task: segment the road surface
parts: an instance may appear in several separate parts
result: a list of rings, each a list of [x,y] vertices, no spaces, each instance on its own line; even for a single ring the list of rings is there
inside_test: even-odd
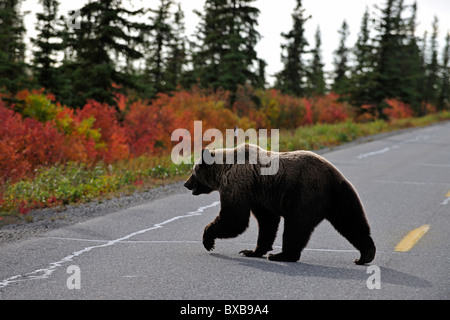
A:
[[[295,263],[272,262],[265,259],[246,258],[238,254],[242,249],[254,249],[257,236],[257,226],[253,217],[249,229],[238,238],[216,241],[215,251],[207,253],[201,242],[203,228],[217,216],[219,208],[218,193],[194,197],[188,191],[62,228],[34,237],[0,246],[0,299],[183,299],[192,300],[215,299],[281,299],[286,300],[309,299],[450,299],[450,122],[412,130],[362,144],[354,144],[322,155],[336,165],[357,189],[364,204],[378,251],[375,259],[370,265],[358,266],[352,263],[360,254],[325,221],[317,227],[299,262]],[[421,236],[408,240],[412,248],[405,252],[394,251],[397,245],[410,231],[423,227]],[[274,250],[280,251],[283,226],[281,222]]]

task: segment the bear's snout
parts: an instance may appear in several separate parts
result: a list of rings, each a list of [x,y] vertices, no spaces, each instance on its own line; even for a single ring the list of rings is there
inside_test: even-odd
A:
[[[190,190],[193,190],[195,188],[196,184],[192,175],[191,173],[191,175],[188,179],[184,184],[184,188],[185,187]]]
[[[191,175],[188,179],[184,184],[184,185],[187,189],[191,190],[193,195],[208,194],[212,192],[213,190],[212,188],[200,182],[195,176],[191,174]]]

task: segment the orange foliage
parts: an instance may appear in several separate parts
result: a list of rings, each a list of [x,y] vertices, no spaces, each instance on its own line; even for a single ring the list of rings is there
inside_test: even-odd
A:
[[[305,124],[305,120],[306,110],[304,100],[284,94],[277,90],[273,89],[269,90],[261,91],[261,108],[260,110],[265,119],[262,123],[261,127],[293,129]]]
[[[33,170],[40,166],[53,164],[61,160],[62,156],[61,148],[64,142],[64,135],[57,130],[52,122],[41,123],[34,119],[23,119],[21,115],[7,108],[1,100],[0,101],[0,140],[0,182],[4,182],[8,180],[17,180],[33,172]]]
[[[408,105],[398,100],[394,99],[386,99],[386,102],[389,106],[389,108],[384,108],[383,113],[390,119],[397,119],[408,118],[412,117],[414,113],[411,107]]]
[[[255,90],[250,87],[241,87],[233,97],[233,105],[229,106],[230,96],[228,92],[205,93],[198,90],[174,92],[170,95],[160,94],[152,101],[139,100],[132,102],[122,94],[116,94],[117,108],[91,100],[82,108],[75,111],[57,102],[52,94],[45,94],[43,89],[30,92],[26,90],[19,92],[15,98],[20,103],[8,107],[0,98],[0,182],[13,181],[32,175],[36,167],[71,161],[82,162],[91,165],[99,161],[110,163],[118,160],[147,154],[152,155],[169,154],[175,142],[171,142],[171,134],[175,129],[182,128],[186,129],[194,136],[194,121],[202,121],[202,130],[217,128],[225,134],[225,130],[237,127],[244,129],[255,128],[295,129],[300,126],[322,123],[336,123],[355,117],[352,107],[348,103],[339,101],[339,95],[332,93],[327,95],[307,98],[299,98],[283,94],[277,90]],[[410,117],[414,114],[409,106],[395,99],[390,99],[386,101],[390,108],[385,110],[385,114],[391,119]],[[358,120],[369,121],[373,119],[361,116]],[[424,106],[427,110],[431,110],[433,106]],[[369,110],[373,106],[363,106]]]
[[[283,94],[277,90],[273,89],[263,91],[261,95],[261,109],[264,120],[259,122],[265,127],[292,129],[305,125],[311,125],[315,123],[335,123],[344,121],[351,116],[351,106],[344,102],[338,102],[339,96],[333,93],[323,96],[317,96],[310,98],[298,98]]]
[[[153,106],[145,104],[141,101],[133,102],[129,107],[129,110],[124,119],[124,127],[126,134],[129,138],[130,150],[132,154],[138,156],[147,153],[153,153],[155,149],[155,143],[157,135],[157,115]]]
[[[197,91],[189,92],[182,91],[174,93],[172,96],[165,94],[159,94],[157,98],[151,102],[142,101],[140,100],[131,104],[128,111],[125,116],[123,125],[129,138],[131,152],[135,157],[144,154],[159,154],[170,151],[173,143],[171,140],[171,134],[175,129],[182,128],[187,129],[193,137],[193,133],[194,121],[202,121],[202,127],[204,131],[210,128],[217,128],[225,133],[225,129],[234,128],[239,122],[239,118],[229,109],[225,107],[225,101],[221,99],[221,95],[204,95]],[[245,125],[245,121],[240,123]]]
[[[316,96],[309,99],[311,103],[313,111],[313,123],[335,123],[342,122],[349,118],[351,111],[351,107],[346,103],[338,101],[339,95],[331,93],[324,96]]]
[[[306,111],[305,118],[305,125],[312,125],[314,121],[313,116],[313,114],[312,105],[308,99],[303,99]]]
[[[90,100],[82,109],[77,112],[77,116],[80,121],[86,120],[91,118],[95,119],[91,128],[99,130],[101,136],[95,147],[97,154],[97,160],[102,160],[108,164],[117,160],[129,158],[129,151],[128,140],[125,134],[125,130],[119,123],[116,117],[116,112],[114,108],[106,104],[102,104],[92,100]]]

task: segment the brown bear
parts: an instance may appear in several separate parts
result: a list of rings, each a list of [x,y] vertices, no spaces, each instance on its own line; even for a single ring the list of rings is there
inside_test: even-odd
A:
[[[233,149],[203,150],[201,158],[195,164],[192,173],[184,185],[195,195],[219,191],[221,206],[220,212],[213,222],[206,226],[203,235],[203,246],[209,251],[214,249],[215,239],[220,239],[236,237],[247,229],[251,211],[258,222],[259,232],[255,250],[244,250],[239,253],[249,257],[261,257],[272,250],[281,216],[284,218],[284,226],[282,252],[268,255],[269,260],[294,262],[299,260],[302,250],[307,244],[314,229],[323,219],[327,219],[341,235],[345,237],[360,253],[360,258],[354,262],[361,265],[371,262],[374,258],[376,249],[370,233],[370,228],[361,202],[353,186],[340,172],[336,167],[319,155],[308,151],[280,152],[271,152],[250,144],[243,144]],[[270,174],[261,175],[261,170],[268,165],[267,158],[277,161],[277,170]],[[243,162],[241,156],[246,156]]]

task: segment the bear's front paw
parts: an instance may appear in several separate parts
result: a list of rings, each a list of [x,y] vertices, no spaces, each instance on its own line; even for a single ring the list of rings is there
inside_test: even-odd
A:
[[[215,240],[213,239],[203,239],[203,244],[205,248],[207,251],[211,251],[214,250]]]
[[[211,251],[214,249],[215,239],[215,228],[214,224],[210,224],[205,227],[203,235],[203,244],[205,248],[207,251]]]
[[[243,250],[238,253],[241,254],[245,256],[246,257],[257,257],[259,258],[263,256],[263,253],[257,252],[258,251],[248,250]]]

